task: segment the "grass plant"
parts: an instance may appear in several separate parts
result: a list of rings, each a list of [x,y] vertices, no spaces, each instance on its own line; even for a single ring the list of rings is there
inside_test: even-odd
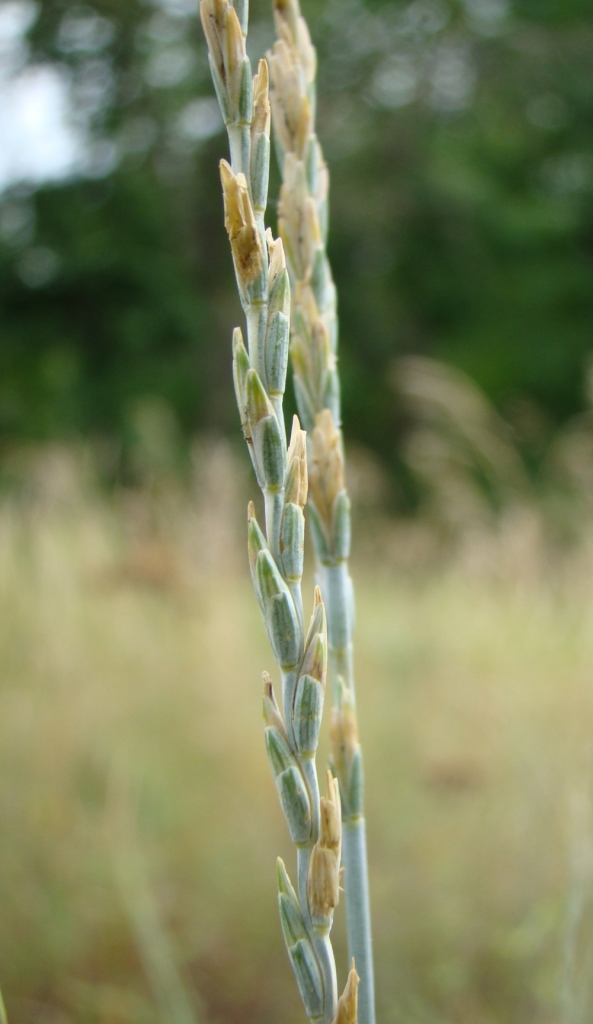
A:
[[[338,1001],[337,972],[329,936],[339,895],[342,836],[340,790],[337,780],[328,772],[326,797],[321,797],[315,761],[324,702],[327,666],[327,623],[320,589],[316,586],[311,623],[305,632],[301,584],[304,560],[304,513],[308,487],[306,436],[296,416],[288,447],[282,406],[288,359],[291,292],[282,242],[265,229],[270,149],[270,110],[267,62],[261,59],[255,78],[246,51],[248,4],[242,0],[234,6],[226,0],[202,0],[200,11],[208,46],[211,70],[229,138],[231,165],[223,160],[220,165],[225,214],[238,288],[246,319],[247,346],[238,327],[233,337],[233,370],[236,395],[244,433],[264,502],[265,529],[260,528],[252,502],[248,511],[248,548],[252,579],[282,683],[282,712],[278,706],[270,677],[264,673],[264,713],[266,746],[280,801],[297,854],[297,880],[294,888],[281,858],[278,862],[278,900],[284,938],[307,1015],[312,1022],[356,1022],[358,977],[353,962],[343,994]]]
[[[344,877],[349,949],[360,977],[358,1014],[361,1024],[375,1024],[375,1002],[364,802],[364,777],[357,719],[353,649],[354,605],[353,586],[349,571],[351,508],[345,481],[339,379],[337,367],[338,331],[336,290],[327,254],[329,174],[315,130],[317,57],[297,0],[273,0],[277,39],[270,54],[271,100],[276,151],[282,178],[279,208],[279,231],[285,248],[292,290],[291,353],[297,404],[301,420],[308,434],[310,490],[308,509],[316,560],[316,573],[327,608],[332,697],[332,766],[339,780],[342,805]]]
[[[244,433],[265,505],[265,533],[260,530],[252,503],[249,508],[249,553],[253,583],[282,679],[283,717],[276,703],[270,678],[265,676],[264,713],[268,754],[290,832],[297,847],[298,884],[295,892],[281,860],[278,878],[280,913],[284,936],[307,1014],[312,1021],[356,1022],[359,973],[361,982],[360,1024],[375,1024],[374,997],[362,765],[355,706],[352,637],[354,606],[348,563],[350,547],[350,502],[345,488],[336,354],[337,324],[335,288],[326,254],[328,173],[314,130],[316,57],[297,0],[275,0],[274,11],[278,37],[270,58],[274,134],[283,176],[277,241],[265,227],[270,151],[270,104],[267,61],[261,60],[254,80],[246,50],[248,7],[246,0],[202,0],[200,11],[208,46],[210,67],[229,138],[231,164],[220,162],[225,214],[239,292],[247,323],[247,346],[238,328],[233,342],[235,390]],[[349,948],[352,965],[344,993],[338,1003],[336,969],[329,936],[339,892],[342,839],[341,805],[345,808],[344,862]],[[315,762],[326,682],[328,633],[332,675],[332,772],[328,772],[327,798],[320,798]],[[305,636],[301,590],[304,553],[304,508],[309,488],[318,584],[311,623]],[[288,449],[282,407],[288,357],[290,319],[292,360],[299,412],[311,436],[309,442],[296,416]],[[328,604],[328,625],[322,595]]]

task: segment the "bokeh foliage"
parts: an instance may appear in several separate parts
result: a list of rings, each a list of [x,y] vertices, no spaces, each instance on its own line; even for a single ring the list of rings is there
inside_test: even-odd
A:
[[[376,451],[390,468],[398,468],[405,420],[393,381],[393,359],[402,354],[434,355],[467,371],[521,431],[526,401],[539,407],[551,428],[581,408],[593,317],[593,21],[585,0],[411,0],[331,0],[303,4],[320,51],[320,133],[333,176],[330,252],[340,293],[342,371],[346,433]],[[3,342],[0,348],[0,426],[4,437],[59,437],[91,433],[125,437],[138,400],[155,395],[167,400],[186,435],[209,428],[237,431],[229,375],[231,326],[240,319],[221,214],[217,161],[225,153],[193,0],[92,0],[79,7],[63,0],[43,0],[28,33],[28,62],[56,65],[69,81],[77,120],[87,137],[87,168],[69,180],[38,188],[15,186],[2,196],[0,266]],[[252,50],[264,52],[271,35],[269,4],[253,2]]]

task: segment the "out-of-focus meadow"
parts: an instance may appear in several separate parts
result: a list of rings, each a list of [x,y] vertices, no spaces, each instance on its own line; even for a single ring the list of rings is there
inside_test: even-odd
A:
[[[261,670],[273,666],[245,566],[242,507],[252,485],[244,462],[222,441],[196,446],[183,488],[162,464],[135,489],[121,487],[107,499],[97,486],[95,461],[86,449],[20,453],[9,465],[14,487],[0,510],[2,721],[0,900],[2,908],[1,976],[13,1024],[82,1021],[121,1024],[302,1020],[302,1011],[280,935],[275,898],[275,855],[293,856],[264,755],[260,704]],[[368,774],[368,815],[380,1016],[384,1022],[483,1024],[584,1022],[590,1019],[593,922],[593,690],[592,522],[575,543],[558,542],[536,507],[517,502],[492,523],[471,506],[472,527],[442,541],[430,520],[395,524],[367,502],[378,489],[378,470],[353,457],[351,479],[357,513],[357,651],[361,724]],[[344,923],[339,909],[335,926],[340,964],[345,967]]]
[[[11,1024],[295,1024],[304,1017],[281,937],[275,895],[275,857],[294,858],[264,754],[260,672],[274,667],[245,565],[245,509],[256,490],[240,433],[230,378],[230,331],[241,320],[223,223],[216,166],[225,146],[193,0],[90,0],[85,4],[11,0],[0,5],[0,980]],[[349,487],[353,496],[359,712],[365,761],[379,1016],[380,1024],[589,1024],[593,1017],[593,187],[593,26],[588,2],[515,0],[303,0],[320,56],[319,134],[332,172],[330,251],[340,295],[342,384]],[[272,41],[268,0],[253,0],[252,57]],[[338,908],[334,933],[342,979],[346,968],[343,908]]]

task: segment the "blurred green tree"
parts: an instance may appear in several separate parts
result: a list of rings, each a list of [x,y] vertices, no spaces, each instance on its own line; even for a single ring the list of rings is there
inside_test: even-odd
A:
[[[591,348],[593,319],[593,23],[588,0],[391,0],[328,0],[322,4],[303,1],[321,56],[320,132],[332,172],[331,256],[340,293],[342,379],[347,434],[375,450],[392,470],[399,468],[399,440],[406,424],[393,384],[392,362],[401,353],[431,354],[465,369],[521,430],[525,400],[538,404],[551,426],[581,408],[584,370]],[[194,0],[91,0],[80,7],[64,0],[46,0],[31,9],[24,65],[50,67],[66,82],[82,156],[69,177],[50,184],[15,183],[4,191],[0,208],[2,332],[0,351],[0,428],[5,437],[49,437],[94,432],[123,436],[129,427],[130,406],[143,395],[159,395],[172,406],[184,431],[237,429],[228,373],[231,328],[239,317],[226,241],[220,229],[220,199],[216,163],[222,147]],[[252,47],[264,51],[272,35],[267,1],[253,5]]]

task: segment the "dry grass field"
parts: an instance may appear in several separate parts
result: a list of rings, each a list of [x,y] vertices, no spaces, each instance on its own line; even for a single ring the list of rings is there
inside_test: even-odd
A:
[[[0,509],[0,976],[11,1024],[298,1024],[303,1015],[280,934],[275,898],[275,856],[293,857],[267,766],[261,735],[261,671],[273,665],[250,588],[240,534],[244,479],[235,484],[228,453],[221,448],[188,497],[165,486],[103,498],[85,479],[85,469],[56,452],[33,464],[20,495],[6,495]],[[587,550],[567,568],[536,563],[518,537],[487,557],[404,564],[377,549],[355,562],[358,610],[356,639],[361,726],[367,768],[369,833],[380,1021],[384,1024],[589,1024],[593,1014],[590,967],[593,950],[593,592]],[[345,972],[344,927],[338,908],[335,931],[338,961]],[[391,552],[406,547],[394,525]]]

